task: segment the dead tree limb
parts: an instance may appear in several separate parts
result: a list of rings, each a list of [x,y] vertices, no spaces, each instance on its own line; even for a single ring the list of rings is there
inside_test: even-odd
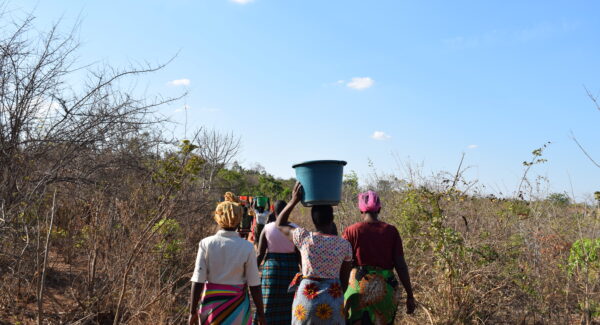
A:
[[[48,260],[48,254],[50,242],[51,235],[53,227],[53,223],[55,211],[56,193],[55,189],[53,196],[49,229],[48,227],[47,233],[44,252],[44,257],[42,267],[42,272],[38,294],[38,302],[37,300],[38,310],[37,321],[38,325],[42,325],[43,321],[43,298],[45,281],[47,264]]]

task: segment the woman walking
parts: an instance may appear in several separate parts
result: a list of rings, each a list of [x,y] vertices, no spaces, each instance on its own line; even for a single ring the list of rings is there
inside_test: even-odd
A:
[[[262,206],[258,206],[256,199],[252,201],[251,206],[254,218],[253,224],[252,231],[254,237],[255,245],[258,245],[259,239],[264,227],[267,223],[268,218],[271,213],[266,207]],[[268,200],[267,202],[267,206],[271,206]]]
[[[292,307],[292,324],[296,325],[305,324],[323,324],[340,325],[345,324],[345,314],[343,302],[343,293],[346,288],[351,267],[352,253],[350,244],[342,238],[335,235],[336,230],[333,220],[333,208],[328,205],[312,206],[311,215],[316,231],[312,233],[301,227],[293,228],[287,224],[290,213],[300,201],[302,193],[302,186],[298,182],[294,187],[292,200],[277,217],[276,224],[279,229],[290,238],[301,253],[302,265],[302,273],[296,276],[291,286],[296,289]]]
[[[262,266],[262,281],[261,283],[265,315],[268,325],[289,325],[291,322],[291,315],[294,293],[289,293],[288,288],[290,283],[299,271],[299,256],[292,241],[283,234],[277,227],[275,221],[276,216],[285,208],[287,202],[279,200],[275,204],[273,213],[269,217],[269,223],[266,224],[261,234],[258,247],[259,249],[259,254],[257,258],[257,264]],[[298,226],[292,223],[288,223],[287,225],[294,228]]]
[[[406,306],[408,315],[414,312],[415,304],[407,265],[404,258],[402,242],[397,229],[393,226],[378,220],[378,215],[381,209],[381,204],[378,195],[372,190],[358,195],[358,204],[363,217],[363,221],[346,228],[343,235],[352,245],[355,266],[350,276],[350,282],[345,293],[346,307],[349,311],[349,318],[350,324],[393,324],[399,301],[398,283],[393,273],[394,268],[407,294]]]
[[[189,324],[193,325],[200,324],[204,325],[215,324],[247,325],[252,323],[250,303],[246,287],[249,286],[256,309],[258,324],[265,324],[261,291],[255,253],[252,244],[240,237],[236,230],[243,214],[243,210],[234,194],[228,191],[225,195],[225,201],[218,204],[215,213],[214,218],[221,229],[215,235],[205,238],[200,242],[194,272],[191,279],[192,283]]]

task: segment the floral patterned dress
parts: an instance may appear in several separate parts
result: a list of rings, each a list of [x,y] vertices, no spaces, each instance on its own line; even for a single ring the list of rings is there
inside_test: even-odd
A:
[[[297,287],[292,308],[292,324],[296,325],[307,324],[325,324],[332,325],[345,323],[343,291],[339,279],[340,268],[343,262],[352,260],[352,251],[350,243],[341,237],[309,232],[301,227],[293,230],[293,242],[300,252],[302,257],[302,279]]]

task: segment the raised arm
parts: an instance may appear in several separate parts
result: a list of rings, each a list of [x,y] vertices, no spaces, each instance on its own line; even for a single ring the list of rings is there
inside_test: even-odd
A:
[[[295,207],[300,201],[302,197],[302,193],[303,189],[301,183],[297,182],[294,187],[292,194],[292,198],[290,202],[286,206],[278,215],[276,221],[276,225],[288,238],[292,239],[292,230],[293,228],[288,225],[289,216]]]

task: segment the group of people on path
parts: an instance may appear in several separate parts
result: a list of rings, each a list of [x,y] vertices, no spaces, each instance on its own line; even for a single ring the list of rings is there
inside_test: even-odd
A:
[[[294,188],[290,203],[279,201],[275,203],[274,212],[275,221],[266,224],[260,233],[257,254],[253,245],[238,234],[236,230],[244,212],[236,197],[229,191],[215,209],[215,220],[221,229],[214,235],[200,241],[192,282],[189,324],[294,324],[393,324],[400,299],[400,282],[406,293],[406,313],[414,312],[415,302],[400,235],[395,227],[377,219],[382,206],[378,195],[372,191],[359,194],[358,204],[363,220],[345,229],[342,236],[338,236],[332,206],[320,205],[311,207],[311,215],[316,231],[309,231],[289,221],[290,215],[302,198],[302,187],[298,182]],[[247,287],[255,306],[255,314],[251,315],[251,307]],[[259,274],[258,265],[262,265],[262,278]],[[394,269],[400,281],[395,278]]]

